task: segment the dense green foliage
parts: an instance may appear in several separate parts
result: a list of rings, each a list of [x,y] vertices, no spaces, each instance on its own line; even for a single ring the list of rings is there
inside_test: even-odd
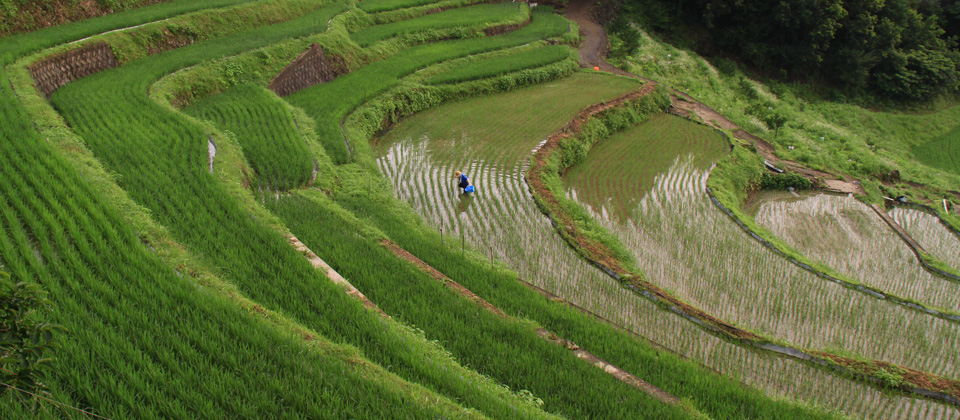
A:
[[[12,33],[23,32],[106,14],[140,7],[147,4],[157,3],[165,0],[96,0],[92,1],[70,0],[0,0],[0,36],[7,35]]]
[[[49,312],[51,305],[44,291],[36,284],[25,281],[13,281],[7,273],[0,272],[0,387],[0,397],[10,394],[17,400],[34,409],[39,401],[30,394],[48,394],[46,380],[48,370],[53,366],[52,352],[57,346],[53,334],[63,328],[41,320],[42,312]]]
[[[373,13],[392,10],[409,7],[424,5],[434,3],[436,0],[367,0],[359,2],[358,7],[367,12]]]
[[[960,175],[960,127],[955,127],[954,129],[940,136],[913,148],[913,155],[921,162],[932,167]]]
[[[799,190],[809,189],[812,185],[811,181],[801,175],[794,173],[772,174],[768,172],[764,172],[760,182],[760,189],[785,190],[792,188]]]
[[[956,40],[945,36],[940,17],[950,20],[954,5],[941,10],[942,15],[925,15],[918,10],[918,2],[907,0],[849,0],[761,2],[745,2],[733,0],[694,0],[680,3],[628,1],[624,4],[630,15],[656,30],[672,32],[682,23],[692,23],[707,34],[710,41],[696,47],[709,53],[726,52],[735,54],[751,65],[776,77],[828,81],[850,94],[875,94],[882,98],[903,101],[927,100],[941,94],[955,94],[960,84],[960,57]],[[926,7],[926,14],[935,11]]]
[[[498,55],[473,61],[469,61],[446,70],[426,80],[427,84],[435,84],[456,83],[486,78],[522,70],[544,66],[564,59],[570,56],[572,52],[571,48],[561,45],[550,45],[527,51],[514,52],[503,55]]]
[[[244,156],[256,173],[259,186],[274,190],[287,190],[306,184],[310,179],[315,166],[305,141],[296,130],[292,116],[288,110],[284,108],[280,99],[266,89],[251,85],[242,85],[217,95],[210,96],[183,110],[187,114],[214,122],[218,127],[233,134],[243,149]]]

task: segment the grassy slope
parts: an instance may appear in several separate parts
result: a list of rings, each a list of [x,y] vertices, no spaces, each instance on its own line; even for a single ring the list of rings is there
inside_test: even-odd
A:
[[[960,175],[960,125],[946,133],[913,147],[912,151],[914,156],[921,162],[929,166],[946,171],[956,175]]]

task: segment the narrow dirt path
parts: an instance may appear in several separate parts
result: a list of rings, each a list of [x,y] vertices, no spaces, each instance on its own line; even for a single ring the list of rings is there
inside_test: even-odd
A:
[[[839,193],[866,194],[859,181],[846,179],[830,173],[814,170],[794,161],[782,160],[775,155],[773,146],[768,142],[744,130],[717,111],[682,92],[675,92],[671,95],[672,103],[671,113],[686,117],[691,114],[695,115],[706,124],[724,130],[733,132],[735,138],[749,142],[755,146],[759,154],[770,164],[790,172],[798,173],[818,183],[826,190]],[[605,61],[608,39],[604,28],[595,21],[594,12],[596,0],[572,0],[566,4],[564,16],[580,25],[581,38],[579,53],[581,68],[595,68],[622,76],[633,77],[660,85],[661,83],[620,69]]]
[[[666,404],[675,405],[680,404],[680,399],[598,357],[582,348],[574,342],[564,339],[541,327],[536,332],[538,336],[545,340],[566,348],[572,352],[580,359],[602,370],[608,374]],[[379,243],[397,256],[413,264],[436,280],[442,282],[448,288],[460,295],[474,302],[483,308],[503,318],[511,318],[508,314],[445,275],[388,239],[384,239]]]

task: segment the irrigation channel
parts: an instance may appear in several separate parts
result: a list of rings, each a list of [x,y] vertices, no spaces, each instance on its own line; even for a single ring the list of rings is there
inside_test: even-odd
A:
[[[636,295],[578,257],[556,234],[534,203],[521,176],[538,144],[568,121],[580,108],[628,88],[624,79],[580,73],[570,78],[505,94],[469,99],[425,111],[399,123],[378,142],[378,165],[399,196],[453,243],[463,237],[469,245],[512,267],[524,279],[707,366],[773,394],[836,409],[858,418],[950,419],[960,415],[956,407],[885,392],[804,363],[732,344]],[[638,257],[654,281],[707,310],[775,337],[813,348],[841,348],[864,356],[888,359],[950,376],[956,369],[956,325],[895,307],[826,283],[782,260],[742,233],[737,226],[711,204],[703,190],[712,156],[717,156],[727,145],[709,129],[665,115],[603,142],[628,141],[647,131],[667,147],[641,147],[642,153],[612,147],[610,154],[638,158],[631,166],[645,166],[644,171],[602,172],[599,177],[614,190],[631,184],[632,193],[602,197],[583,192],[576,196],[594,201],[595,216],[614,232],[648,236],[646,245],[634,249],[659,251]],[[470,175],[479,190],[471,197],[459,196],[451,174],[460,169]],[[643,221],[665,229],[654,237],[642,233]],[[888,348],[876,344],[891,336],[904,345]],[[690,153],[710,150],[706,156],[686,159]],[[647,220],[630,221],[646,208]],[[737,255],[736,261],[724,262],[723,255]],[[625,195],[637,201],[617,201]]]
[[[755,216],[758,223],[802,253],[817,260],[844,275],[887,292],[940,308],[955,311],[960,310],[960,284],[932,274],[923,268],[913,251],[871,208],[849,196],[817,194],[803,197],[762,197]],[[930,227],[925,225],[923,229],[913,227],[914,231],[927,232]],[[946,234],[951,234],[942,226],[938,226]],[[941,231],[929,231],[935,235]],[[915,220],[915,217],[901,222]]]
[[[937,216],[921,210],[896,207],[888,212],[927,252],[956,270],[960,270],[960,234],[952,231],[941,222]]]

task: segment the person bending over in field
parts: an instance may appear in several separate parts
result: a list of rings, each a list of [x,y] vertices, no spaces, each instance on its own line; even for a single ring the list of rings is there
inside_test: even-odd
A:
[[[462,193],[471,193],[474,191],[474,187],[470,185],[468,177],[460,171],[455,171],[455,177],[458,182],[458,186],[461,190]]]

